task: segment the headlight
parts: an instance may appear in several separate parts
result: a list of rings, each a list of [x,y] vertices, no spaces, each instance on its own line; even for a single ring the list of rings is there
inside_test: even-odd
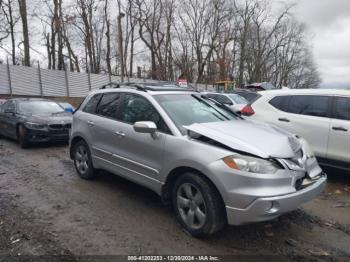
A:
[[[223,160],[229,168],[252,173],[269,174],[273,174],[277,172],[280,168],[278,164],[272,161],[248,156],[240,155],[233,155],[235,156],[231,156],[223,158]]]
[[[31,122],[27,122],[23,124],[28,128],[33,129],[43,130],[41,129],[47,129],[48,126],[44,124],[35,123]]]

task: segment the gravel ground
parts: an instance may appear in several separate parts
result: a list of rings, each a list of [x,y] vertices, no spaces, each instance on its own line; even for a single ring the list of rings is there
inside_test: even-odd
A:
[[[195,239],[186,234],[177,223],[171,209],[162,205],[158,196],[153,192],[111,174],[103,173],[95,181],[86,181],[78,178],[68,154],[67,145],[42,146],[23,150],[14,142],[0,138],[0,261],[16,260],[21,258],[47,261],[51,260],[66,261],[106,260],[117,255],[231,255],[239,256],[240,261],[277,261],[281,259],[296,261],[302,260],[321,261],[350,261],[350,175],[327,169],[330,178],[326,192],[319,198],[305,205],[300,209],[269,222],[237,227],[230,227],[206,239]],[[231,257],[220,257],[230,262]]]

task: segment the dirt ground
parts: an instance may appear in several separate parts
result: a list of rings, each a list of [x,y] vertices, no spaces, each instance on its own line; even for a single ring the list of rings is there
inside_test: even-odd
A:
[[[350,261],[350,175],[333,170],[326,170],[329,176],[329,181],[326,192],[319,198],[305,205],[300,209],[272,221],[237,227],[230,227],[206,239],[195,239],[183,232],[177,223],[170,208],[163,206],[158,196],[153,192],[111,174],[102,173],[96,181],[86,181],[78,178],[68,154],[67,145],[43,146],[23,150],[14,142],[0,138],[0,261],[10,261],[22,258],[46,261],[82,261],[98,259],[115,258],[114,255],[221,255],[236,255],[240,257],[239,261],[272,261],[287,260],[298,261],[302,260],[321,261]]]

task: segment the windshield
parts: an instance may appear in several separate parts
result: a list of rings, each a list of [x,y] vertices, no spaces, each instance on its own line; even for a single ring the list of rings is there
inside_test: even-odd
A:
[[[205,100],[198,95],[182,94],[170,94],[166,95],[155,95],[154,97],[163,108],[167,112],[169,116],[184,135],[186,133],[186,129],[183,127],[197,123],[205,123],[212,122],[227,121],[235,119],[239,119],[235,115],[228,112],[220,108],[213,103],[209,100]]]
[[[227,96],[231,97],[229,98],[235,102],[235,104],[248,104],[248,101],[243,97],[237,94],[230,94]]]
[[[63,108],[55,102],[49,101],[23,101],[18,103],[18,111],[19,113],[35,115],[50,114],[64,112]]]

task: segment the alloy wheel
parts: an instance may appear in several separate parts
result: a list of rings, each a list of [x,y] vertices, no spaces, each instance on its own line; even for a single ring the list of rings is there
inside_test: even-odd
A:
[[[89,159],[87,150],[84,145],[80,145],[76,150],[75,155],[75,164],[77,169],[81,174],[85,174],[88,172],[89,168]]]
[[[184,223],[190,228],[195,230],[201,228],[205,224],[207,216],[205,202],[202,194],[198,188],[194,185],[190,183],[184,183],[178,188],[177,193],[177,207],[181,217]]]

